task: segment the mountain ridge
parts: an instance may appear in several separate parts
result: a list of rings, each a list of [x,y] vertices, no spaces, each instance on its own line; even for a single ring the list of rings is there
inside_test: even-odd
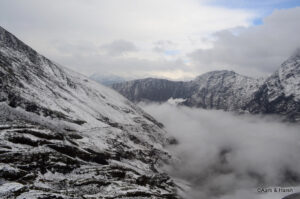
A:
[[[134,102],[144,101],[163,102],[169,100],[166,98],[182,98],[186,100],[181,104],[186,106],[203,108],[208,109],[219,109],[227,111],[246,112],[257,114],[276,114],[281,116],[290,121],[300,121],[300,53],[298,51],[282,64],[280,68],[271,75],[263,79],[259,78],[257,79],[241,75],[233,71],[225,70],[214,71],[208,72],[198,76],[193,80],[185,82],[173,81],[168,80],[169,88],[176,87],[180,91],[175,94],[171,92],[162,100],[158,98],[151,99],[147,96],[156,96],[165,95],[160,88],[154,86],[162,81],[161,79],[152,79],[152,83],[149,83],[149,79],[145,79],[135,80],[128,82],[113,84],[111,87],[116,90],[129,99]],[[182,86],[176,86],[180,84]]]

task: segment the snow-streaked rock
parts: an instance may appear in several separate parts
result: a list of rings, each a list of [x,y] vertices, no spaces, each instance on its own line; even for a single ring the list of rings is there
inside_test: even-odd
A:
[[[22,184],[13,182],[11,183],[5,183],[0,186],[0,197],[4,199],[14,198],[14,193],[19,192],[21,192],[24,187]]]

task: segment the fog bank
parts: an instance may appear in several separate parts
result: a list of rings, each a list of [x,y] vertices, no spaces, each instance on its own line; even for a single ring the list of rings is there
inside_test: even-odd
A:
[[[165,104],[140,104],[141,107],[165,125],[166,130],[172,135],[178,139],[179,144],[171,148],[178,156],[180,160],[173,167],[167,168],[173,177],[187,181],[190,185],[191,189],[187,191],[187,198],[196,199],[202,198],[215,199],[251,199],[255,198],[266,199],[280,199],[289,193],[263,193],[259,194],[257,188],[280,187],[294,187],[292,191],[297,192],[297,187],[300,181],[300,136],[299,125],[287,123],[283,123],[274,117],[268,117],[244,115],[237,115],[223,111],[196,109],[164,103]]]

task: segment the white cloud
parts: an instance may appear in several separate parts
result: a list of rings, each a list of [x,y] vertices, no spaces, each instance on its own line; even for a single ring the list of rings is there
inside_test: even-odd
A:
[[[257,76],[269,74],[275,71],[283,61],[290,57],[295,50],[300,47],[299,33],[300,29],[300,7],[291,9],[275,11],[273,14],[265,18],[263,25],[241,29],[240,29],[238,34],[233,33],[230,31],[223,31],[214,35],[217,39],[213,44],[213,48],[209,49],[200,49],[190,54],[190,57],[194,60],[194,64],[198,67],[198,71],[208,71],[216,69],[232,69],[246,75]]]

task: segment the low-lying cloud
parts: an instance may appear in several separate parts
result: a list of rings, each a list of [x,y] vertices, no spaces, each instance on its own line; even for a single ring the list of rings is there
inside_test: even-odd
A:
[[[179,140],[179,144],[171,149],[177,154],[180,159],[172,168],[168,168],[171,175],[179,179],[186,181],[190,184],[191,190],[187,191],[187,198],[196,199],[202,198],[227,199],[250,199],[257,198],[266,199],[270,198],[275,199],[280,199],[289,193],[270,193],[258,194],[257,188],[260,187],[266,188],[279,186],[296,187],[299,182],[300,170],[300,141],[299,126],[288,123],[281,123],[279,119],[274,117],[251,116],[247,115],[237,115],[223,111],[195,109],[173,105],[165,103],[166,104],[140,104],[144,109],[165,125],[166,130]]]

